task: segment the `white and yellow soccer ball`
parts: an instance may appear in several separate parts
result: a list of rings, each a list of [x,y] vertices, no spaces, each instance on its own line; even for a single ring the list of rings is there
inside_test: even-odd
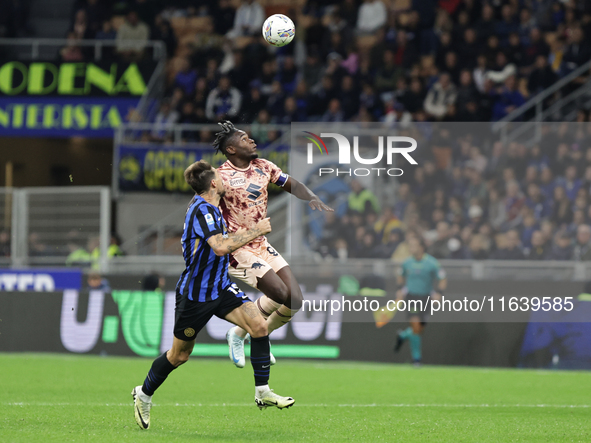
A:
[[[292,20],[287,16],[280,14],[276,14],[268,17],[265,21],[262,28],[262,33],[265,40],[270,44],[277,47],[281,47],[287,45],[294,39],[295,33],[295,26]]]

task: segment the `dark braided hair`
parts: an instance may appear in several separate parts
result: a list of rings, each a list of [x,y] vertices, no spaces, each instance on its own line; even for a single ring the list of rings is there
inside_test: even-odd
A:
[[[217,123],[221,126],[222,130],[215,134],[216,138],[212,144],[217,151],[227,155],[226,151],[226,147],[228,142],[231,138],[238,130],[230,121],[227,120]]]

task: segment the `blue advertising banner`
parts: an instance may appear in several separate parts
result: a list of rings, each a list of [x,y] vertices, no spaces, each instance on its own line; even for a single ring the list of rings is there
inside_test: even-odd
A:
[[[27,291],[48,292],[57,290],[74,289],[80,289],[82,281],[82,273],[80,269],[0,269],[0,291]]]
[[[112,137],[114,129],[118,127],[121,123],[127,121],[131,111],[137,106],[140,98],[72,97],[65,98],[59,97],[20,97],[0,97],[0,136],[52,137],[69,137],[73,136],[94,137]]]
[[[190,192],[190,188],[184,179],[184,170],[191,164],[199,160],[204,159],[216,168],[226,161],[225,155],[216,152],[210,144],[196,144],[180,147],[163,145],[129,146],[123,145],[118,147],[118,162],[119,190],[125,192],[129,191],[174,192]],[[289,145],[281,145],[272,150],[259,146],[260,150],[259,154],[262,158],[266,158],[278,165],[281,169],[287,172],[289,151]]]
[[[526,367],[541,367],[563,369],[591,369],[591,323],[583,321],[591,318],[591,301],[580,300],[575,302],[575,308],[570,312],[557,313],[540,311],[533,312],[526,330],[519,358],[519,366]]]

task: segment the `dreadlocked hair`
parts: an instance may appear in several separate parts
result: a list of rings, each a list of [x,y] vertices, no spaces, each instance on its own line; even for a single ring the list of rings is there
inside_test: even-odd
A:
[[[237,128],[229,121],[228,120],[217,123],[221,126],[222,130],[215,134],[216,138],[212,144],[217,151],[227,155],[226,150],[226,146],[229,139],[237,132]]]

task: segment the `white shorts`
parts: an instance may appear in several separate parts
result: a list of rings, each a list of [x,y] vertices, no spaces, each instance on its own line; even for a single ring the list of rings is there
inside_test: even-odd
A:
[[[253,288],[257,288],[258,282],[257,278],[261,278],[270,270],[277,272],[288,265],[284,258],[270,245],[266,239],[264,241],[253,246],[247,244],[231,254],[230,259],[229,274],[231,277],[244,282]]]

